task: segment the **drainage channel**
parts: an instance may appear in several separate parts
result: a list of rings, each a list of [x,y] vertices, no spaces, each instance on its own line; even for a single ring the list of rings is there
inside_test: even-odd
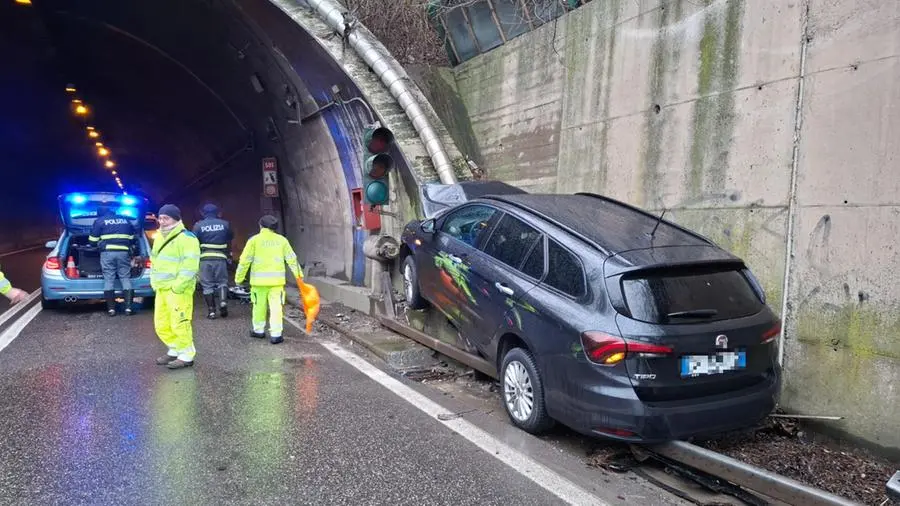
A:
[[[631,449],[640,460],[651,458],[674,469],[684,477],[716,491],[733,496],[747,504],[762,506],[773,503],[800,506],[856,506],[860,504],[855,502],[713,451],[682,441],[673,441],[668,443],[647,447],[635,446]],[[378,319],[381,324],[394,331],[495,379],[498,377],[496,368],[490,362],[466,352],[394,319],[379,315]]]

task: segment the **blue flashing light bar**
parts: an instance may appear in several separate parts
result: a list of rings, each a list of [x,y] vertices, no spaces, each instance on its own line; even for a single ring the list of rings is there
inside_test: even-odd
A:
[[[69,200],[74,204],[79,205],[83,204],[87,202],[87,197],[81,194],[73,194],[69,196]]]
[[[117,213],[119,216],[123,216],[133,218],[137,218],[137,209],[130,207],[122,207],[118,209]]]
[[[137,204],[137,199],[126,194],[121,198],[122,205],[123,204],[127,206],[133,206]]]

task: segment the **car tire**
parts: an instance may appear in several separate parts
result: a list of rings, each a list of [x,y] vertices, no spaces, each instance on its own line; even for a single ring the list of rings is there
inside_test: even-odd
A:
[[[428,305],[427,301],[421,296],[418,281],[417,272],[413,256],[411,255],[405,258],[402,265],[402,271],[404,287],[404,294],[406,298],[408,306],[413,309],[425,309]]]
[[[41,300],[41,305],[42,309],[47,310],[54,310],[60,307],[59,301],[45,299],[42,295]]]
[[[547,413],[541,376],[531,353],[523,348],[512,348],[504,356],[500,372],[502,404],[513,424],[523,430],[533,434],[540,434],[553,427],[555,422]],[[529,401],[531,405],[530,412],[527,408]]]
[[[141,304],[141,308],[144,309],[153,308],[155,303],[155,297],[151,296],[149,297],[143,297],[142,303]]]

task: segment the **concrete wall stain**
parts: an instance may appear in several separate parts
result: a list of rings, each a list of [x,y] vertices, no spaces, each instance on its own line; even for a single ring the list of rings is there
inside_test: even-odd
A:
[[[617,31],[615,27],[618,23],[622,7],[620,1],[615,0],[610,7],[611,17],[611,27],[607,32],[608,41],[606,45],[606,50],[602,90],[602,110],[604,114],[609,115],[613,85],[613,80],[615,65],[614,59],[616,48]],[[608,150],[609,146],[609,137],[610,123],[607,119],[603,124],[600,134],[599,145],[600,160],[596,180],[590,182],[585,188],[603,192],[606,188],[608,175],[610,170],[610,163]]]
[[[695,104],[692,125],[692,142],[687,173],[686,194],[695,199],[707,191],[724,189],[736,114],[734,107],[734,89],[738,79],[743,1],[734,0],[727,3],[723,19],[717,19],[719,10],[707,11],[701,40],[699,46],[698,99]],[[710,5],[712,0],[706,0],[706,5]]]
[[[642,202],[645,207],[656,207],[659,200],[660,164],[662,157],[664,131],[666,124],[666,119],[661,107],[664,97],[667,67],[670,63],[667,58],[668,38],[660,31],[654,39],[651,55],[649,78],[649,89],[648,102],[654,105],[645,114],[645,134],[643,142],[644,149],[641,164],[642,172],[640,177]],[[663,28],[668,24],[670,10],[662,6],[657,14],[660,18],[659,27]]]

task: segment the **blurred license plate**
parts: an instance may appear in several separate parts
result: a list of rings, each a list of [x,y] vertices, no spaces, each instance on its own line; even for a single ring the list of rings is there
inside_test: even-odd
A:
[[[721,374],[727,371],[742,369],[746,368],[746,350],[735,350],[737,351],[721,352],[711,355],[686,355],[681,357],[680,365],[681,377],[693,377],[705,375]]]

